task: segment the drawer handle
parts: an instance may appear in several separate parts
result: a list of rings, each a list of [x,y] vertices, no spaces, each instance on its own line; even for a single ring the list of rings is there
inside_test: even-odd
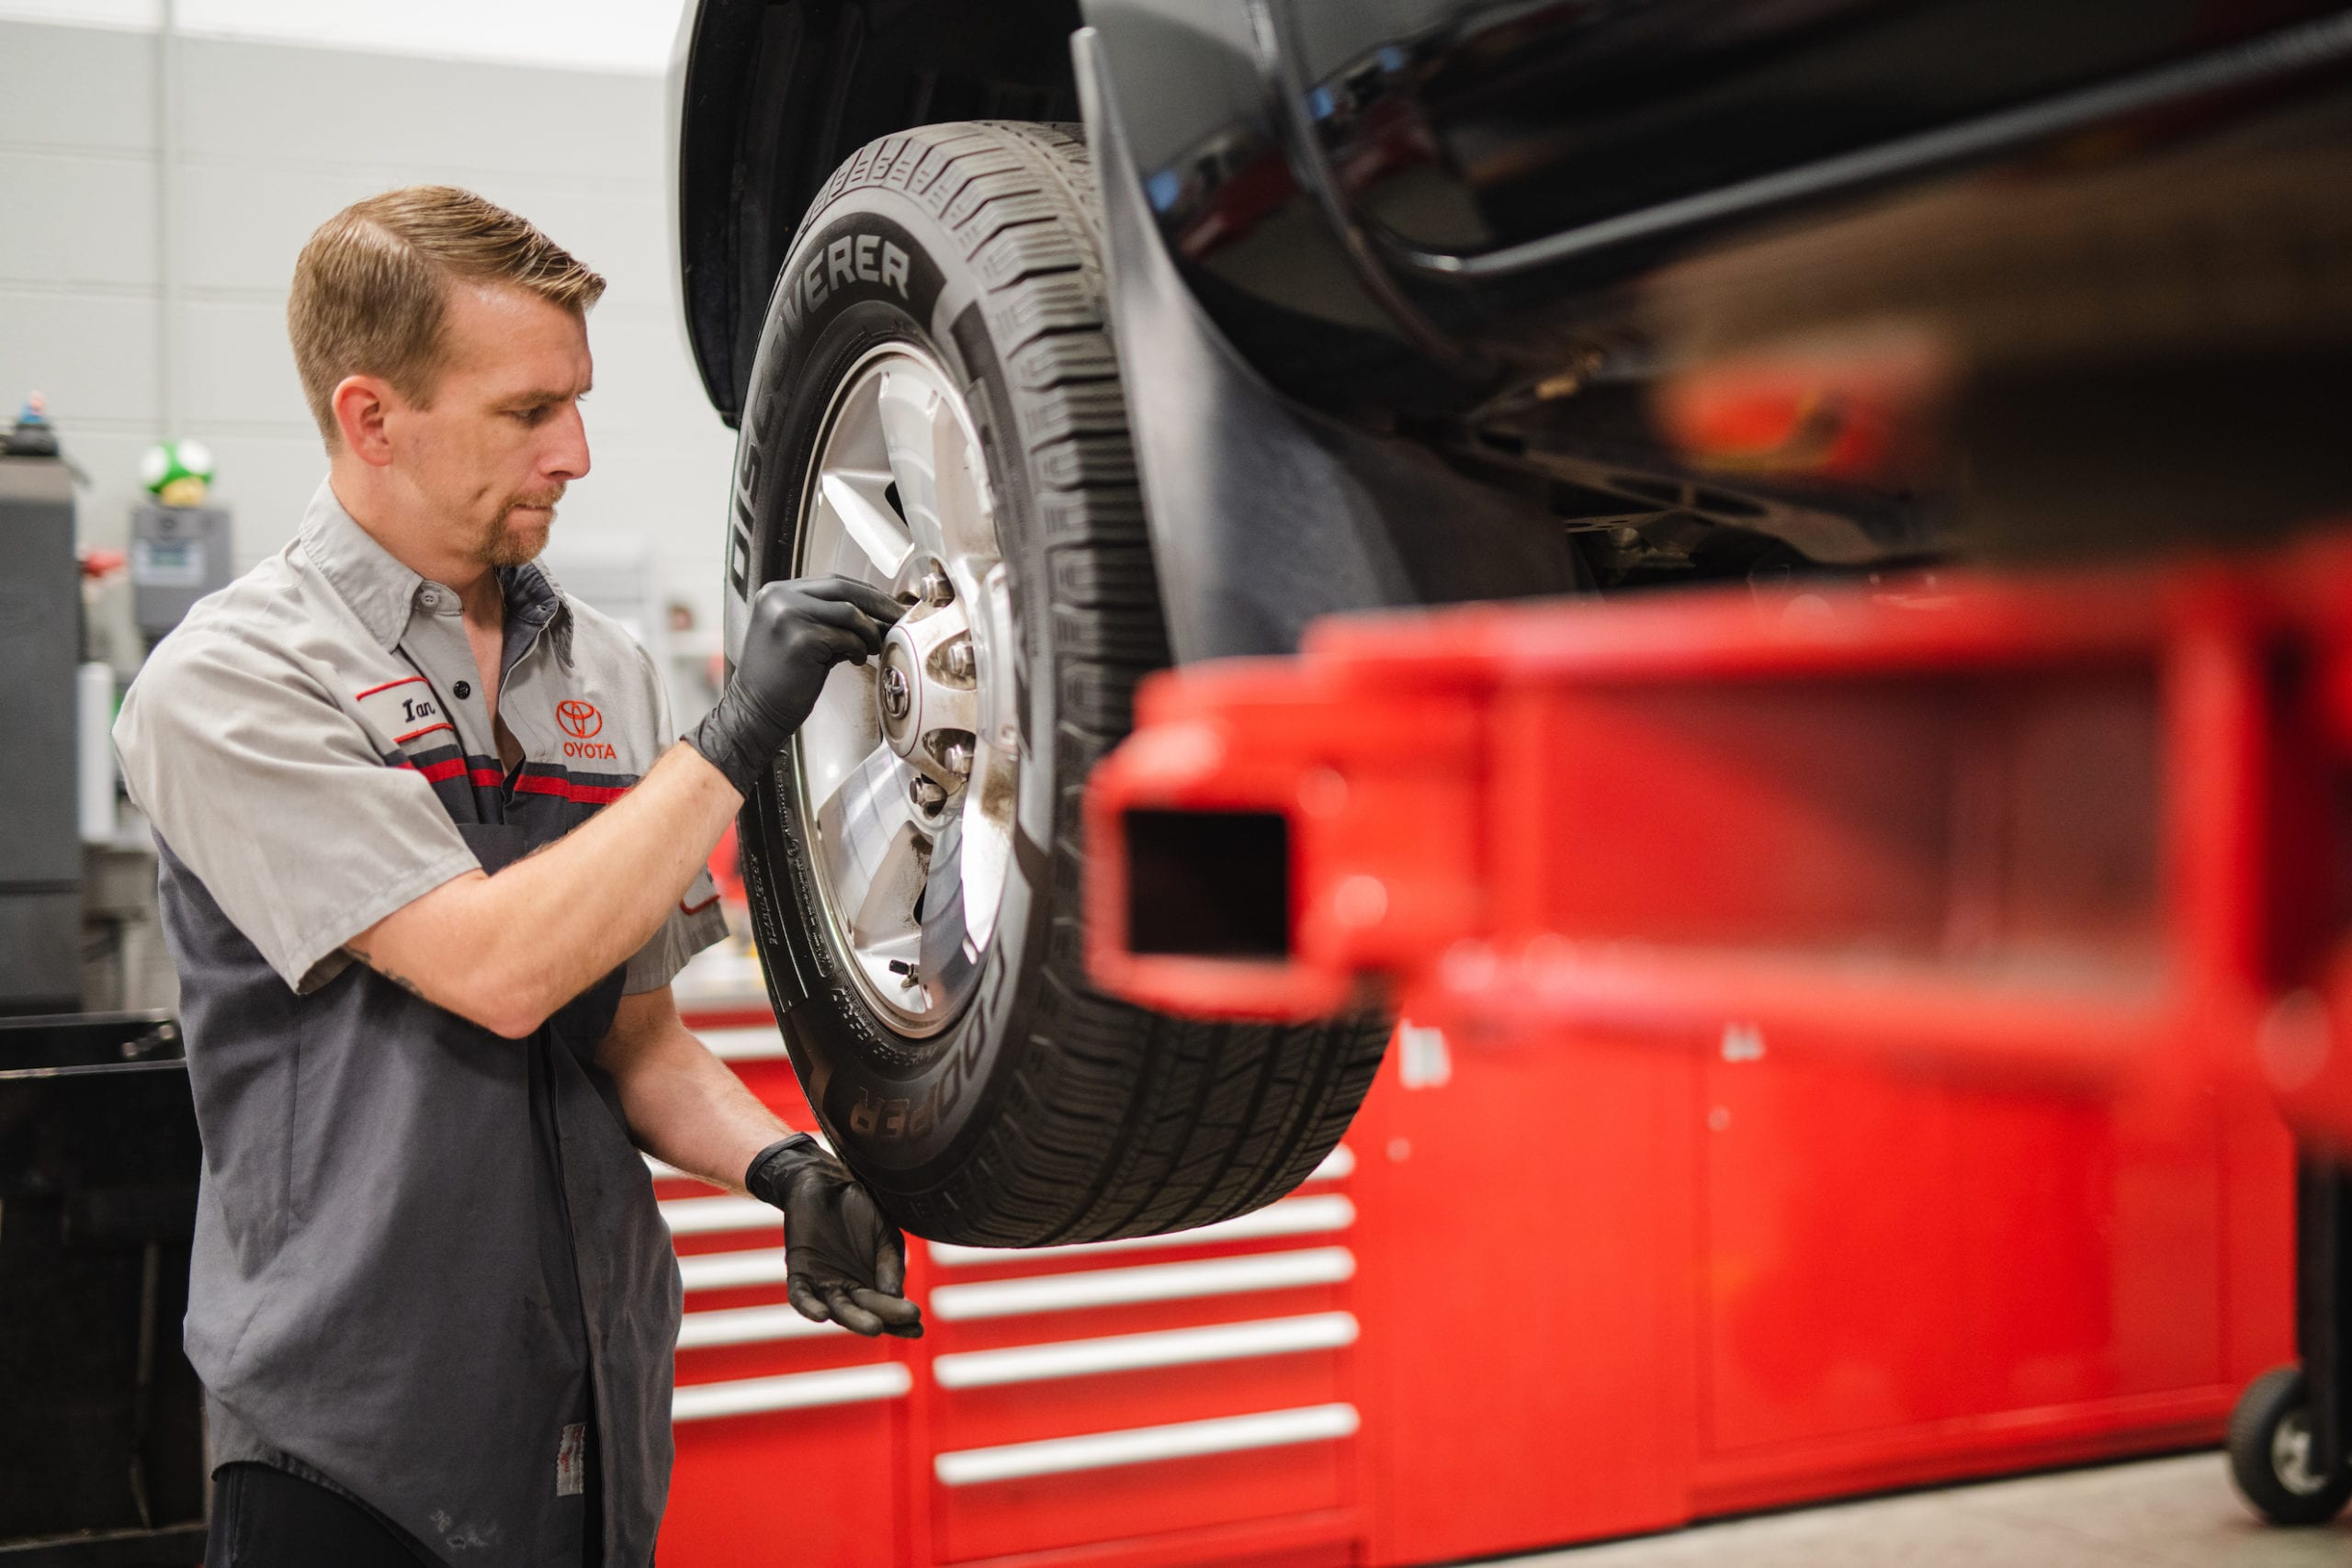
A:
[[[943,1321],[963,1321],[1228,1294],[1338,1282],[1352,1278],[1356,1262],[1349,1248],[1335,1247],[1299,1251],[939,1286],[931,1292],[931,1311]]]
[[[1335,1404],[1323,1405],[944,1453],[934,1457],[934,1473],[943,1484],[954,1487],[1278,1447],[1351,1437],[1361,1423],[1352,1404]]]
[[[679,1387],[673,1392],[673,1423],[746,1414],[811,1408],[902,1397],[912,1389],[911,1374],[904,1363],[884,1363]]]
[[[764,1248],[697,1255],[678,1259],[683,1289],[687,1292],[755,1285],[781,1284],[786,1280],[786,1256],[781,1246]]]
[[[1331,1194],[1286,1199],[1256,1212],[1188,1231],[1158,1235],[1032,1249],[996,1248],[927,1242],[932,1261],[947,1268],[1013,1261],[1029,1255],[1049,1262],[1066,1258],[1178,1247],[1199,1246],[1336,1232],[1351,1228],[1357,1214],[1351,1201],[1344,1196]]]
[[[677,1340],[679,1349],[774,1341],[842,1333],[838,1324],[811,1322],[787,1304],[691,1312],[683,1315]]]
[[[702,1181],[707,1179],[670,1165],[650,1154],[643,1154],[640,1157],[653,1179],[688,1179]],[[808,1129],[809,1135],[822,1147],[831,1153],[831,1142],[820,1130]],[[1324,1168],[1318,1167],[1317,1172],[1308,1179],[1318,1179]],[[1336,1150],[1334,1157],[1345,1150]],[[1352,1168],[1351,1158],[1348,1168]],[[1325,1167],[1331,1163],[1327,1159]]]
[[[779,1029],[770,1026],[707,1029],[695,1032],[697,1037],[716,1056],[724,1061],[756,1061],[786,1059],[788,1055]]]
[[[1335,1146],[1306,1179],[1306,1184],[1343,1179],[1352,1174],[1356,1166],[1356,1160],[1351,1149],[1343,1144]]]
[[[1035,1382],[1098,1373],[1222,1361],[1346,1347],[1357,1339],[1360,1326],[1351,1314],[1340,1312],[1195,1328],[1138,1334],[936,1356],[932,1366],[938,1385],[951,1390]]]
[[[702,1235],[781,1226],[781,1216],[776,1209],[756,1199],[746,1197],[700,1197],[661,1201],[658,1206],[662,1218],[673,1235]]]

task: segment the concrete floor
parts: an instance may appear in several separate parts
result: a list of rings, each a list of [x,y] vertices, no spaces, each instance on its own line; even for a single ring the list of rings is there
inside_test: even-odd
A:
[[[2259,1526],[2235,1496],[2219,1453],[2202,1453],[1886,1497],[1702,1526],[1660,1537],[1578,1548],[1517,1559],[1492,1568],[2352,1568],[2352,1517],[2318,1530],[2277,1530]]]

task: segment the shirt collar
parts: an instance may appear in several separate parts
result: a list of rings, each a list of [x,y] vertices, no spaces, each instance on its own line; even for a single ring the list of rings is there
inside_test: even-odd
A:
[[[329,481],[322,479],[307,508],[298,537],[321,573],[386,651],[395,650],[404,634],[417,593],[424,580],[385,549],[341,504]],[[508,643],[516,653],[542,630],[550,630],[559,654],[568,663],[571,617],[570,606],[557,582],[537,563],[499,570],[498,576],[508,614]]]
[[[547,632],[558,660],[569,666],[571,659],[571,610],[560,586],[539,563],[530,562],[515,567],[500,569],[497,573],[506,611],[504,662],[509,668],[543,631]]]
[[[322,480],[307,509],[297,537],[324,578],[387,652],[397,648],[423,578],[391,555],[349,515],[334,494],[330,480]]]

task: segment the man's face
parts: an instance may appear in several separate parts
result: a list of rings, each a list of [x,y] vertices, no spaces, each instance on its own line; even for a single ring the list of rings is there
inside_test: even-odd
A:
[[[452,285],[444,322],[447,357],[426,407],[402,401],[386,412],[386,433],[394,446],[394,466],[448,530],[444,542],[465,558],[489,567],[517,565],[536,558],[547,544],[557,503],[569,482],[589,471],[589,452],[578,402],[592,383],[592,366],[583,321],[558,306],[511,285],[459,282]]]

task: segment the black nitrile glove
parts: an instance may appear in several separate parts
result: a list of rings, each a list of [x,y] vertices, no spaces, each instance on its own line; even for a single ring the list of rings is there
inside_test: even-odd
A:
[[[904,1298],[905,1256],[900,1233],[882,1216],[872,1197],[841,1162],[806,1134],[795,1134],[763,1149],[751,1164],[745,1184],[752,1195],[783,1211],[789,1303],[805,1317],[817,1322],[831,1321],[867,1337],[882,1333],[910,1338],[922,1336],[921,1308]]]
[[[884,635],[905,609],[888,592],[854,580],[835,577],[776,581],[763,586],[752,600],[748,627],[731,681],[712,711],[683,739],[720,771],[746,798],[788,738],[807,719],[832,666],[843,660],[861,663],[880,651]]]

